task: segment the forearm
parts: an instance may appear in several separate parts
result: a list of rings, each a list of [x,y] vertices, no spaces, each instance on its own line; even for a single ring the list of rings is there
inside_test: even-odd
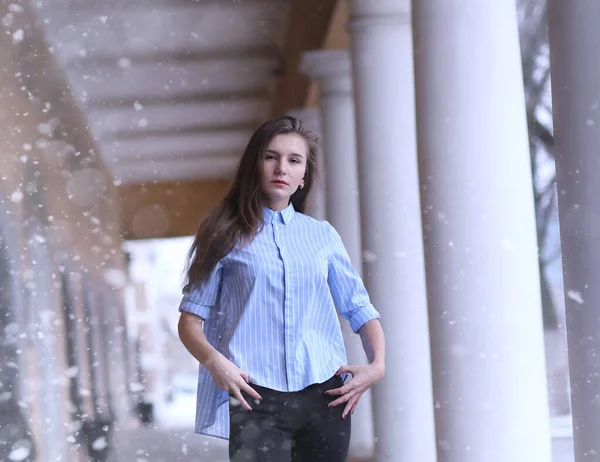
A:
[[[180,340],[186,348],[195,359],[205,366],[217,352],[217,351],[208,341],[202,327],[203,319],[192,314],[184,312],[181,315],[178,325],[178,332]]]
[[[360,335],[364,350],[368,359],[369,363],[378,365],[385,368],[385,336],[381,324],[378,319],[374,319],[364,324],[357,333]]]

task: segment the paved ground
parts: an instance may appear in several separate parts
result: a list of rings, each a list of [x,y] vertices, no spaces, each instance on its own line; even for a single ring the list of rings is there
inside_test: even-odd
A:
[[[227,451],[227,442],[211,438],[207,438],[191,433],[189,429],[183,430],[170,429],[166,430],[158,430],[147,428],[136,430],[124,431],[119,435],[115,435],[115,450],[110,462],[228,462]]]
[[[227,441],[202,436],[194,434],[192,430],[194,420],[195,400],[195,395],[181,395],[172,402],[156,408],[157,427],[122,430],[114,435],[114,449],[108,462],[228,462],[227,449]],[[572,444],[572,439],[570,435],[570,419],[566,418],[553,419],[553,434],[559,436],[553,440],[553,462],[574,462]],[[537,461],[522,461],[526,462],[539,462]]]
[[[145,428],[137,430],[124,431],[115,438],[115,451],[109,462],[228,462],[226,442],[193,434],[187,430],[178,430],[174,429],[162,430]],[[572,440],[568,438],[560,438],[553,441],[553,462],[573,462],[572,449]]]
[[[573,443],[572,438],[559,438],[553,440],[553,462],[574,462],[573,449]]]

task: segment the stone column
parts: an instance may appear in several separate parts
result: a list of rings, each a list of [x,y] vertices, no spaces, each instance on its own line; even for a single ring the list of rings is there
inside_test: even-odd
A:
[[[418,0],[413,3],[413,23],[415,38],[416,105],[431,336],[438,462],[492,462],[551,461],[550,440],[534,203],[515,1],[472,2],[467,9],[461,0]]]
[[[431,462],[436,460],[428,325],[415,132],[412,33],[410,22],[410,0],[351,0],[350,5],[351,18],[350,25],[355,99],[356,104],[358,163],[365,281],[374,304],[382,314],[382,323],[386,332],[387,366],[385,379],[373,388],[373,400],[376,461]]]
[[[324,167],[323,149],[318,152],[317,164],[318,170],[318,175],[316,181],[310,194],[306,213],[314,218],[318,220],[325,220],[327,217],[326,211],[325,184],[326,170]],[[297,118],[319,135],[320,139],[322,135],[322,126],[321,115],[318,108],[298,108],[288,111],[287,115]]]
[[[326,208],[328,212],[328,221],[338,230],[355,268],[362,274],[360,220],[354,103],[352,91],[351,66],[349,52],[345,50],[329,50],[327,51],[311,51],[304,54],[301,64],[301,72],[319,82],[322,129],[322,139],[326,176]],[[361,459],[371,457],[373,453],[373,429],[370,390],[363,397],[352,418],[352,438],[350,448],[350,458]],[[352,332],[347,322],[342,323],[349,364],[367,364],[360,337]]]
[[[574,435],[575,457],[576,462],[600,461],[600,397],[600,362],[598,358],[600,351],[600,235],[600,203],[598,199],[598,179],[600,175],[600,159],[598,151],[600,144],[600,63],[598,56],[598,45],[600,41],[600,3],[592,0],[582,0],[575,3],[550,0],[548,4],[556,168],[564,276],[567,333]]]

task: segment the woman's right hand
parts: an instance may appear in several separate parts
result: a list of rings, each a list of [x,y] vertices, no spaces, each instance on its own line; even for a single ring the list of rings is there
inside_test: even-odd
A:
[[[204,366],[210,373],[218,388],[227,391],[239,401],[244,409],[252,412],[252,408],[244,398],[241,392],[242,390],[255,399],[262,400],[262,398],[249,384],[248,374],[226,358],[226,357],[217,351],[214,352],[205,363]]]

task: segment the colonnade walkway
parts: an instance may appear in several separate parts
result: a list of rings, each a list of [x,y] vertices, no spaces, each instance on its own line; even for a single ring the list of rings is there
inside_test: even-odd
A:
[[[193,430],[193,413],[194,399],[192,394],[180,396],[171,404],[163,403],[156,408],[156,422],[152,425],[140,428],[121,429],[113,435],[112,450],[109,456],[109,462],[228,462],[227,449],[227,441],[195,434]],[[573,443],[569,428],[570,422],[563,422],[553,421],[552,462],[574,462]]]
[[[115,435],[114,451],[110,462],[228,462],[226,441],[194,434],[189,428],[153,428],[147,427],[139,429],[123,431]],[[553,455],[553,462],[574,462],[571,438],[554,438],[552,443]]]

